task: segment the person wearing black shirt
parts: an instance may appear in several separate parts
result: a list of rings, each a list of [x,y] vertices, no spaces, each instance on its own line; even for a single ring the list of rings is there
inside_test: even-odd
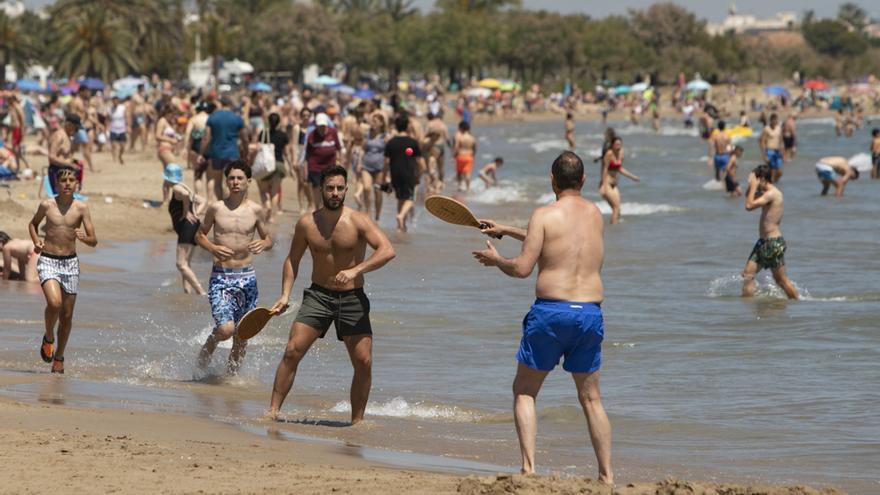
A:
[[[403,114],[395,118],[395,128],[399,133],[387,142],[385,149],[385,164],[383,172],[383,182],[388,182],[389,178],[396,197],[398,201],[397,213],[396,217],[399,231],[406,232],[406,219],[413,207],[413,200],[419,177],[418,170],[425,170],[425,165],[418,141],[408,134],[409,118]]]

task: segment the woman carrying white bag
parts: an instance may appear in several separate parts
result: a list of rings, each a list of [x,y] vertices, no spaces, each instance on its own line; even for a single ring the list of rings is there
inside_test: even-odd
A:
[[[257,181],[264,210],[266,214],[265,222],[272,223],[282,213],[281,202],[281,186],[282,180],[285,176],[286,162],[292,162],[290,142],[288,135],[279,128],[280,116],[276,113],[272,113],[269,117],[269,129],[260,131],[257,154],[254,159],[252,169],[253,176]]]

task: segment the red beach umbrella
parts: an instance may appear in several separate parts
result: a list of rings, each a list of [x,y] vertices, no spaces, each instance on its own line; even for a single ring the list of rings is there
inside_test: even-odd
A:
[[[805,82],[803,86],[805,89],[816,90],[826,90],[830,88],[829,84],[823,81],[817,80],[810,80]]]

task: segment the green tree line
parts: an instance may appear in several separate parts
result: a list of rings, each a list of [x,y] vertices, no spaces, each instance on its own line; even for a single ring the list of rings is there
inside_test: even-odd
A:
[[[808,11],[800,30],[806,43],[783,45],[761,43],[761,37],[726,34],[710,36],[703,21],[685,9],[671,3],[657,3],[644,10],[632,10],[625,16],[594,17],[523,9],[519,0],[436,0],[435,8],[426,13],[414,8],[412,0],[317,0],[310,3],[282,0],[57,0],[42,17],[29,12],[12,20],[0,12],[0,59],[19,68],[36,63],[53,66],[60,76],[92,76],[107,80],[135,73],[182,79],[199,46],[202,57],[239,58],[252,63],[258,72],[287,72],[298,75],[306,65],[318,64],[324,71],[340,61],[348,66],[351,79],[365,73],[377,73],[393,80],[409,73],[438,73],[450,80],[490,76],[561,85],[565,80],[589,85],[608,79],[627,83],[648,72],[661,82],[671,82],[680,71],[718,81],[730,80],[763,82],[799,71],[810,76],[847,79],[880,70],[880,49],[861,33],[870,21],[862,8],[850,2],[841,6],[837,19],[817,19]]]

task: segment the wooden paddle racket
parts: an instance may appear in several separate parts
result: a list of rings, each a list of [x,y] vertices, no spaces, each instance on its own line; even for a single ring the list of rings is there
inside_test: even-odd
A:
[[[247,340],[253,337],[259,333],[273,316],[268,308],[262,307],[256,307],[244,315],[239,322],[236,331],[237,336],[241,339]]]
[[[448,223],[483,229],[489,226],[484,223],[480,223],[470,209],[462,203],[449,197],[438,195],[426,198],[425,202],[425,206],[428,211],[438,218]],[[502,235],[492,236],[500,240]]]

